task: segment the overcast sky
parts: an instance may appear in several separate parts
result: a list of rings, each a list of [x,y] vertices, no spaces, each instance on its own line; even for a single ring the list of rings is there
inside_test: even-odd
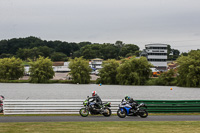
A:
[[[118,40],[120,40],[127,44],[129,43],[138,45],[142,50],[145,44],[154,43],[161,43],[170,44],[172,48],[178,49],[182,52],[187,52],[192,49],[200,49],[200,0],[0,0],[0,40],[5,39],[33,36],[39,37],[44,40],[58,40],[70,42],[76,42],[89,41],[93,43],[114,43]]]

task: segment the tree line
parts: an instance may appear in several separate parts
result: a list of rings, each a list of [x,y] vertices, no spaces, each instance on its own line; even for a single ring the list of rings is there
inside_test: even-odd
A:
[[[185,87],[200,87],[200,50],[191,50],[187,55],[183,54],[175,61],[178,63],[178,67],[162,73],[161,74],[158,78],[150,78],[152,74],[151,69],[149,69],[153,66],[149,63],[145,57],[141,57],[139,58],[133,57],[129,59],[124,59],[120,61],[122,63],[120,63],[114,59],[110,59],[106,61],[103,62],[103,67],[99,72],[99,74],[100,78],[96,81],[97,83],[110,84],[131,85],[169,85]],[[80,65],[84,63],[79,63],[84,59],[76,59],[79,64]],[[83,75],[78,75],[83,78],[87,78],[87,76]],[[84,68],[84,66],[82,66],[85,70],[88,66],[86,64]],[[81,82],[83,83],[87,83],[89,82],[85,79],[83,80],[87,82]],[[81,81],[79,80],[78,79],[77,83]],[[73,69],[73,67],[70,68]]]
[[[48,82],[48,80],[52,79],[54,75],[54,72],[52,66],[52,62],[50,59],[39,56],[41,57],[38,58],[34,61],[29,59],[30,67],[29,74],[30,72],[30,77],[29,81],[33,83],[44,83]],[[24,71],[25,71],[24,67],[23,62],[22,60],[18,58],[13,57],[11,58],[6,58],[0,59],[0,80],[3,81],[13,80],[17,80],[22,77],[24,76]]]
[[[56,41],[52,41],[40,40],[42,39],[36,37],[30,36],[31,37],[21,38],[15,38],[7,40],[1,40],[0,43],[0,58],[13,57],[19,58],[23,60],[33,59],[34,60],[40,56],[47,57],[48,57],[53,61],[66,61],[70,58],[81,57],[81,55],[84,59],[101,58],[106,60],[107,59],[119,59],[121,58],[136,55],[134,56],[139,56],[140,51],[138,46],[134,44],[125,44],[121,41],[115,41],[117,42],[113,44],[107,43],[101,44],[97,43],[85,42],[76,43],[74,42]]]
[[[109,84],[132,85],[175,85],[185,87],[200,87],[200,50],[192,50],[186,56],[182,55],[177,59],[178,65],[177,69],[173,69],[163,73],[157,78],[150,78],[152,73],[150,69],[152,66],[145,57],[136,58],[135,56],[125,59],[118,61],[114,59],[110,59],[103,62],[103,68],[99,72],[100,78],[95,82],[98,83]],[[52,79],[55,74],[52,67],[52,62],[49,58],[41,57],[41,56],[34,61],[29,59],[30,61],[30,77],[29,81],[33,83],[45,83]],[[22,60],[18,58],[13,57],[9,58],[0,59],[0,80],[11,80],[18,79],[23,76],[24,70],[24,65],[22,65]],[[92,70],[89,66],[89,60],[85,59],[82,57],[75,57],[75,59],[70,59],[69,67],[71,70],[70,74],[72,77],[72,82],[75,83],[86,84],[90,82],[90,73]]]
[[[33,59],[34,60],[40,56],[47,57],[48,57],[53,61],[66,61],[70,59],[68,58],[82,57],[85,59],[101,58],[105,60],[110,59],[118,59],[118,60],[125,57],[135,56],[139,56],[140,52],[141,52],[139,47],[137,45],[133,44],[126,44],[121,41],[117,41],[113,44],[109,43],[103,43],[103,44],[87,42],[82,42],[78,43],[72,42],[58,41],[60,40],[52,41],[48,41],[32,36],[24,38],[14,38],[6,40],[1,40],[0,43],[0,58],[13,57],[19,58],[23,60]],[[180,51],[176,49],[172,49],[170,45],[168,45],[168,51],[167,55],[169,60],[175,60],[179,57],[180,53]],[[172,53],[173,55],[170,54]]]

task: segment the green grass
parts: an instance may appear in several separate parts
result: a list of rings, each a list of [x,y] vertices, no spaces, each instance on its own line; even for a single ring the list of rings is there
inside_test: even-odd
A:
[[[70,84],[74,84],[74,81],[72,80],[50,80],[47,82],[45,83],[47,84],[60,83]],[[29,83],[29,80],[6,80],[0,79],[0,83]],[[91,80],[90,83],[91,84],[96,84],[96,81],[95,80]]]
[[[0,128],[1,126],[0,133],[7,133],[119,133],[123,132],[144,133],[191,133],[189,132],[195,133],[199,133],[200,129],[200,121],[182,121],[184,122],[176,121],[171,122],[167,121],[155,122],[150,122],[144,121],[146,122],[130,121],[131,122],[126,121],[124,122],[43,122],[15,123],[0,123]]]
[[[0,83],[29,83],[29,80],[6,80],[0,79]]]

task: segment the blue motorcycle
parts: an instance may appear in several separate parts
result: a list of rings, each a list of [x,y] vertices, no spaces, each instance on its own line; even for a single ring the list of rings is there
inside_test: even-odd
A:
[[[133,109],[133,104],[135,103],[128,103],[123,99],[121,103],[120,105],[119,103],[119,108],[117,112],[117,115],[121,118],[123,118],[127,116],[140,116],[142,118],[146,118],[148,115],[147,108],[144,103],[140,103],[139,105],[137,104],[136,103]]]

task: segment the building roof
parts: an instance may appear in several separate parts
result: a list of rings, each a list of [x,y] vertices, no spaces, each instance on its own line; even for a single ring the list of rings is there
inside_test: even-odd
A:
[[[53,66],[64,66],[64,62],[53,62]]]
[[[149,46],[153,46],[166,47],[169,45],[167,44],[156,43],[154,44],[146,44],[145,47]]]
[[[93,60],[102,60],[104,59],[96,58],[94,59],[90,59]]]

